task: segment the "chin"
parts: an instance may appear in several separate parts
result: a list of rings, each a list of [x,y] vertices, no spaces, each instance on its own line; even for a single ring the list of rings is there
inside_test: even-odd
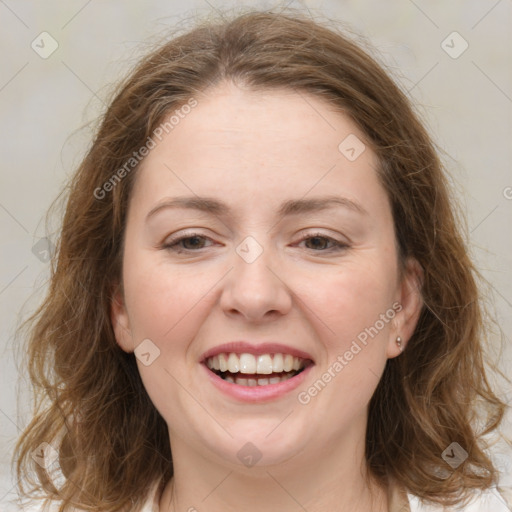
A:
[[[286,415],[281,414],[280,417],[263,421],[253,420],[242,420],[238,422],[230,422],[229,432],[234,437],[230,438],[226,433],[217,443],[212,444],[212,439],[204,440],[208,445],[209,450],[216,454],[222,460],[238,467],[243,466],[250,468],[254,466],[272,466],[286,463],[304,450],[306,435],[298,429],[291,429],[289,424],[286,429],[280,423]]]

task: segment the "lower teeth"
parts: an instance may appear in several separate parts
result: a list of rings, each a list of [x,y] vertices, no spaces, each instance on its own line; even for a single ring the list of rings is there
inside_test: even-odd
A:
[[[295,376],[298,372],[293,371],[291,372],[283,372],[281,376],[254,378],[247,378],[236,375],[220,374],[221,378],[226,381],[232,383],[239,385],[251,387],[254,386],[263,386],[271,384],[274,384],[285,381]]]

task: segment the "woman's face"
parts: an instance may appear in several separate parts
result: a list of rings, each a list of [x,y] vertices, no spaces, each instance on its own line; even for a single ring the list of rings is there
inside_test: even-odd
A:
[[[364,440],[368,404],[388,359],[401,354],[394,340],[400,335],[404,344],[413,332],[420,305],[413,265],[400,276],[392,215],[388,198],[377,177],[377,159],[350,118],[334,111],[319,98],[290,91],[247,92],[225,83],[197,99],[198,104],[158,141],[139,169],[128,212],[123,267],[123,292],[112,305],[112,319],[118,343],[127,352],[135,351],[140,375],[153,403],[168,424],[172,448],[189,447],[209,459],[245,465],[251,456],[259,465],[283,462],[299,454],[313,459],[334,443]]]

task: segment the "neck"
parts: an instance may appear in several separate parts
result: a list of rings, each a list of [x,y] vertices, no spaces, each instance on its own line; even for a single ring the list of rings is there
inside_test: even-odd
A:
[[[185,444],[171,443],[174,462],[174,476],[167,484],[160,499],[160,512],[239,512],[260,512],[264,510],[278,510],[282,512],[295,512],[301,509],[313,512],[329,510],[359,512],[389,512],[387,490],[367,475],[367,469],[364,460],[364,441],[350,447],[341,442],[336,448],[330,446],[322,451],[316,451],[314,459],[311,453],[298,454],[287,461],[276,465],[256,466],[249,468],[220,463],[204,456]]]

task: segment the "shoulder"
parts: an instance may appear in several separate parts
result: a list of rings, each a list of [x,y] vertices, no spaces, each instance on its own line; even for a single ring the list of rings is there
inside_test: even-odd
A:
[[[508,503],[505,498],[496,487],[492,487],[484,491],[475,491],[471,500],[464,508],[460,507],[443,508],[439,505],[423,503],[417,496],[410,494],[407,495],[409,500],[411,512],[448,512],[448,510],[451,512],[510,512],[512,504]]]

